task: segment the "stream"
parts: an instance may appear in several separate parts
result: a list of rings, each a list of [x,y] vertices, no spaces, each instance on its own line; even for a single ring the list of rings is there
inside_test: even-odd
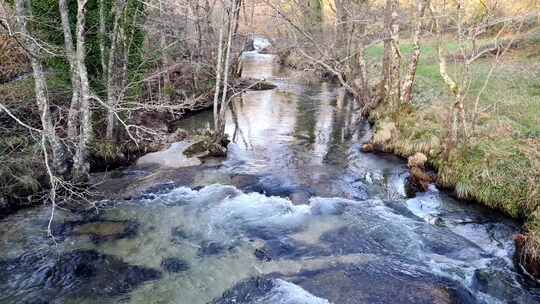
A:
[[[228,109],[226,131],[232,141],[225,161],[212,160],[196,167],[170,169],[151,166],[133,166],[118,173],[100,176],[101,187],[114,194],[85,213],[75,214],[58,209],[53,226],[54,240],[46,235],[50,209],[45,206],[21,211],[0,221],[0,303],[50,304],[55,303],[170,303],[187,304],[220,303],[270,304],[369,303],[540,303],[540,288],[519,272],[513,262],[513,237],[519,230],[519,224],[474,204],[454,199],[450,194],[435,187],[410,199],[405,196],[404,181],[408,174],[405,160],[389,155],[361,153],[360,146],[372,135],[367,122],[358,126],[355,106],[337,86],[326,83],[307,83],[300,74],[280,69],[273,55],[245,52],[243,77],[266,79],[278,86],[275,90],[245,92]],[[213,120],[210,112],[201,112],[179,122],[178,127],[191,130],[209,126]]]

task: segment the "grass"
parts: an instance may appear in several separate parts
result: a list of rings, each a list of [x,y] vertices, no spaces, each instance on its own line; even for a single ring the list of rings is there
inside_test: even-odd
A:
[[[493,58],[480,59],[472,65],[473,78],[464,103],[470,120],[476,99],[480,93],[478,121],[474,135],[467,139],[467,143],[454,148],[447,158],[443,155],[441,145],[447,133],[447,123],[453,100],[440,76],[436,48],[433,42],[427,42],[422,47],[422,55],[419,63],[412,107],[396,111],[390,110],[384,103],[371,114],[371,119],[376,122],[374,140],[381,139],[386,150],[407,157],[417,152],[422,152],[428,156],[430,164],[438,171],[439,182],[442,186],[454,188],[459,197],[473,200],[517,218],[526,220],[527,236],[530,248],[540,264],[540,59],[540,43],[529,43],[523,48],[512,50],[497,64],[485,90],[481,92],[494,62]],[[382,57],[383,49],[381,44],[366,50],[370,60],[379,61]],[[459,79],[461,65],[449,56],[449,70],[455,79]],[[407,43],[401,43],[402,58],[408,58],[413,48]],[[450,42],[447,46],[450,53],[457,51],[459,46]],[[388,140],[388,129],[393,125],[396,129]]]

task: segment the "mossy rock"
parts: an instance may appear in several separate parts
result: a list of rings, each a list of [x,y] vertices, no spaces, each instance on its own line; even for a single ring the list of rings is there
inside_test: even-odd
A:
[[[217,139],[213,131],[207,130],[200,134],[193,137],[196,139],[195,143],[190,146],[184,150],[183,154],[188,157],[197,157],[201,158],[206,157],[225,157],[227,154],[227,147],[230,141],[226,136],[221,139]]]

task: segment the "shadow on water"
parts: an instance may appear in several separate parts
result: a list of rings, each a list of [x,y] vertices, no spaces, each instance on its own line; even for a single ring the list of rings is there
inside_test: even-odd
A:
[[[26,210],[0,221],[0,303],[250,303],[254,304],[369,303],[537,303],[540,295],[514,267],[512,236],[517,232],[517,225],[501,216],[454,199],[434,187],[412,199],[405,198],[403,183],[408,173],[403,161],[393,156],[360,153],[360,144],[370,136],[369,125],[358,122],[354,105],[339,88],[327,83],[305,84],[278,70],[273,56],[251,53],[244,56],[244,76],[266,78],[278,85],[275,90],[246,92],[228,108],[226,131],[233,140],[227,159],[221,164],[173,170],[130,168],[120,177],[106,180],[113,200],[99,203],[104,207],[90,216],[71,214],[59,210],[54,228],[57,244],[53,245],[45,232],[49,211],[45,208]],[[211,112],[203,112],[181,121],[178,126],[191,130],[211,126]]]

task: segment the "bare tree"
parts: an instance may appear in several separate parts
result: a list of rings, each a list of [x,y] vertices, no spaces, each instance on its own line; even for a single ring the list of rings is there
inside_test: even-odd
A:
[[[76,52],[73,45],[73,40],[66,0],[59,0],[59,9],[64,37],[64,45],[65,53],[69,63],[71,76],[72,95],[68,118],[68,138],[72,143],[76,140],[78,133],[78,125],[80,101],[80,81],[78,73],[78,69],[76,59]]]
[[[16,19],[19,30],[22,36],[22,41],[30,59],[33,73],[35,89],[36,101],[39,110],[41,114],[41,122],[43,130],[42,134],[45,145],[49,145],[52,151],[52,162],[53,170],[58,174],[63,175],[67,173],[67,156],[65,148],[57,134],[55,127],[52,122],[47,93],[47,86],[41,58],[42,48],[28,30],[28,19],[32,17],[31,3],[27,0],[18,0],[15,2],[16,10]]]
[[[111,37],[111,42],[108,55],[107,74],[107,83],[106,87],[107,93],[107,123],[106,136],[107,140],[113,140],[116,119],[115,115],[116,109],[121,97],[120,95],[122,76],[121,70],[126,63],[122,59],[118,50],[125,38],[122,34],[122,29],[123,25],[121,23],[127,0],[115,0],[113,6],[113,27]]]
[[[237,27],[238,15],[240,11],[241,4],[241,0],[231,0],[224,4],[224,16],[226,25],[222,24],[222,28],[220,28],[220,40],[218,54],[217,72],[218,74],[217,79],[221,79],[220,73],[223,69],[223,90],[221,93],[221,101],[219,105],[219,112],[217,112],[218,107],[217,103],[219,92],[220,80],[216,82],[216,92],[214,98],[214,116],[216,136],[216,140],[219,141],[224,137],[225,127],[225,115],[228,101],[227,97],[227,93],[229,90],[229,83],[231,55],[231,48]],[[227,37],[225,41],[223,41],[223,27],[226,27],[227,33]]]
[[[78,0],[76,31],[76,47],[77,45],[76,59],[80,84],[80,123],[79,140],[76,151],[73,164],[73,177],[80,181],[86,181],[89,176],[90,167],[89,162],[89,145],[93,134],[92,123],[92,113],[90,99],[91,98],[87,70],[85,62],[86,57],[85,34],[85,20],[87,0]]]

